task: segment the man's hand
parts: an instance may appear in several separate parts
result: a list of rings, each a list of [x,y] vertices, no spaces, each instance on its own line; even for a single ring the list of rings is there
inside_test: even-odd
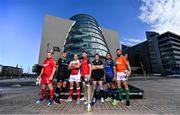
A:
[[[52,74],[49,78],[49,80],[52,80],[53,79],[53,75]]]
[[[130,77],[131,73],[131,71],[128,71],[128,77]]]
[[[117,78],[115,77],[114,76],[113,81],[116,81]]]

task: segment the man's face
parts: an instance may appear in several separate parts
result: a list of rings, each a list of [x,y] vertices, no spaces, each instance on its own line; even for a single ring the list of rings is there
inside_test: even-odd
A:
[[[67,57],[67,53],[64,52],[62,55],[63,58],[66,58]]]
[[[106,59],[110,59],[111,57],[111,55],[110,54],[106,54]]]
[[[78,59],[78,55],[76,53],[74,56],[74,60],[77,60]]]
[[[47,53],[47,58],[51,58],[52,56],[52,54],[51,53]]]
[[[95,60],[99,60],[99,55],[95,55]]]
[[[117,50],[116,54],[118,55],[116,56],[121,56],[122,53],[121,50]]]
[[[87,55],[84,51],[82,54],[83,59],[84,58],[88,56]]]

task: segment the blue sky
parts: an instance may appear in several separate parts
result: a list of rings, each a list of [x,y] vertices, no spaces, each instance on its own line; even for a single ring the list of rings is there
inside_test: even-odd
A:
[[[56,16],[67,19],[76,14],[81,13],[85,13],[90,15],[96,18],[100,26],[111,29],[116,30],[119,34],[120,42],[123,43],[132,45],[140,42],[146,39],[145,35],[145,31],[153,29],[153,24],[155,23],[150,23],[145,20],[147,17],[144,16],[142,11],[144,10],[143,7],[148,7],[145,0],[140,0],[0,0],[0,60],[0,64],[14,66],[18,65],[23,67],[25,72],[27,72],[28,68],[37,63],[38,61],[39,51],[40,47],[40,43],[42,36],[44,17],[46,14]],[[148,0],[146,1],[152,1]]]

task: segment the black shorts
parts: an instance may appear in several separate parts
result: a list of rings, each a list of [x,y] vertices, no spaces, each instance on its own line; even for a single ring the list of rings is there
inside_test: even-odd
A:
[[[85,76],[81,76],[81,81],[84,82],[85,80]]]
[[[95,76],[91,76],[91,80],[94,81],[103,81],[104,80],[104,76],[100,76],[102,75],[98,76],[94,75]]]
[[[69,75],[65,73],[60,73],[62,74],[58,74],[57,77],[57,82],[66,82],[64,81],[68,82],[69,78]]]

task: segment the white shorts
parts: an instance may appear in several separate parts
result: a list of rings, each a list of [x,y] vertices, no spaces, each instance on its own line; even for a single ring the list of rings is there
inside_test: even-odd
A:
[[[117,72],[117,80],[122,80],[123,81],[128,80],[127,75],[125,72]]]
[[[75,75],[70,75],[69,82],[81,82],[81,75],[79,74]]]

